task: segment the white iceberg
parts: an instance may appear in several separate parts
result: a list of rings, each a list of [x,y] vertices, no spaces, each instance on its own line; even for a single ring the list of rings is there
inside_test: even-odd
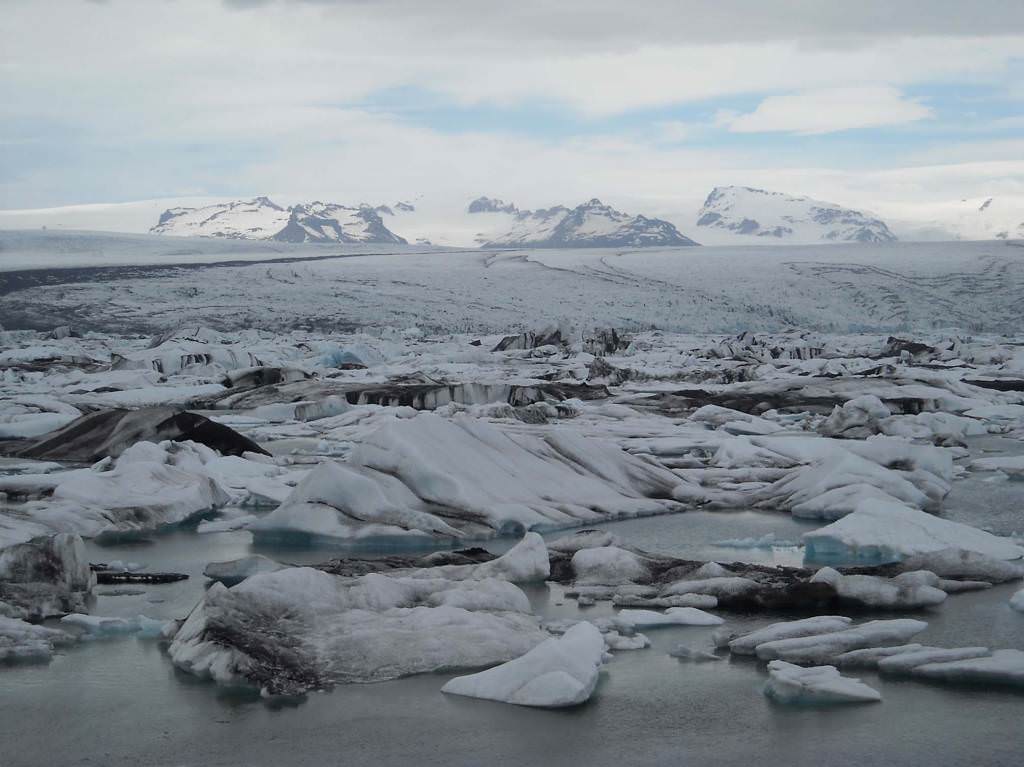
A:
[[[1024,651],[1013,649],[1000,649],[988,656],[948,662],[927,664],[915,667],[910,673],[914,676],[941,681],[991,685],[1000,685],[1018,688],[1024,687]]]
[[[596,686],[605,650],[605,641],[598,629],[586,621],[576,624],[559,637],[554,637],[546,640],[519,658],[479,673],[454,678],[442,687],[442,692],[526,706],[557,708],[582,704],[590,698]]]
[[[768,664],[769,678],[764,687],[765,695],[781,703],[799,705],[814,705],[881,701],[881,695],[875,690],[857,679],[842,676],[834,666],[822,666],[806,668],[774,659]]]
[[[577,550],[570,561],[578,584],[601,584],[614,585],[627,583],[642,579],[649,575],[649,569],[638,555],[628,550],[614,546],[604,546]]]
[[[906,573],[891,579],[868,575],[844,575],[830,567],[825,567],[816,572],[809,581],[815,583],[822,582],[831,585],[840,599],[855,602],[863,606],[890,609],[914,609],[934,606],[942,603],[947,597],[946,592],[936,587],[940,581],[937,575],[927,573],[930,578],[923,579],[916,577],[917,573]]]
[[[763,660],[783,660],[793,663],[822,663],[852,650],[905,642],[926,629],[928,624],[922,621],[910,619],[872,621],[829,633],[769,641],[756,646],[756,655]]]
[[[253,576],[230,589],[215,582],[175,635],[169,649],[171,659],[180,669],[230,685],[254,685],[266,695],[302,693],[340,683],[381,681],[416,673],[485,667],[524,655],[548,636],[529,610],[528,598],[515,586],[503,580],[454,581],[441,578],[370,575],[348,579],[305,567],[296,567]]]
[[[617,614],[616,619],[620,624],[633,628],[651,628],[665,626],[712,626],[724,623],[722,618],[692,607],[672,607],[662,613],[650,610],[638,609],[624,609]]]
[[[1022,612],[1024,612],[1024,588],[1014,594],[1009,601],[1010,606],[1015,610]]]
[[[432,413],[422,413],[412,418],[392,419],[365,437],[352,451],[346,464],[324,462],[311,472],[279,508],[249,527],[259,537],[305,536],[318,539],[347,541],[390,536],[408,541],[504,534],[666,511],[676,506],[669,499],[680,478],[652,461],[627,453],[612,442],[585,436],[561,426],[540,436],[509,430],[460,414],[449,420]]]
[[[1024,557],[1024,549],[1009,540],[967,525],[944,519],[899,503],[867,500],[859,504],[856,511],[829,525],[803,535],[807,560],[838,559],[853,561],[883,562],[954,548],[971,551],[989,557],[1008,560]]]
[[[846,616],[816,616],[810,618],[774,623],[735,638],[728,642],[729,649],[733,653],[741,655],[754,655],[758,645],[771,641],[823,634],[848,628],[852,621]]]
[[[991,656],[992,652],[986,647],[975,647],[947,648],[922,646],[920,648],[899,653],[878,660],[877,667],[881,672],[892,674],[907,674],[917,667],[935,663],[941,663],[987,657]]]
[[[257,554],[228,561],[208,563],[204,569],[203,574],[209,579],[221,582],[227,585],[233,585],[254,575],[266,572],[276,572],[285,566],[265,556]]]
[[[74,637],[63,631],[29,623],[19,619],[0,616],[0,663],[36,663],[49,661],[56,647],[74,642]]]

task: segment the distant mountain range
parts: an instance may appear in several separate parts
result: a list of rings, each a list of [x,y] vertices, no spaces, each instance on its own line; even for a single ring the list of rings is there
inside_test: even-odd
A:
[[[572,209],[562,206],[532,211],[521,211],[513,204],[483,196],[471,202],[467,210],[469,214],[489,213],[502,213],[510,217],[507,228],[502,227],[497,232],[477,237],[483,247],[528,247],[537,248],[606,247],[694,246],[699,244],[678,231],[674,225],[665,220],[620,212],[595,198]]]
[[[882,243],[897,240],[884,221],[861,212],[832,203],[777,192],[738,186],[727,186],[713,188],[697,216],[696,226],[726,231],[735,235],[793,242],[849,242]]]
[[[237,201],[194,208],[179,207],[166,210],[150,232],[155,234],[267,240],[295,243],[380,243],[405,244],[406,240],[388,229],[381,218],[381,213],[393,214],[389,207],[374,208],[369,206],[351,207],[319,201],[282,208],[265,196],[245,201]]]
[[[72,206],[30,210],[0,210],[0,229],[50,228],[294,242],[443,245],[457,247],[626,247],[704,245],[755,244],[807,244],[837,242],[887,243],[897,239],[913,241],[1024,239],[1024,196],[1005,195],[923,203],[886,203],[886,217],[834,203],[789,194],[741,186],[715,187],[694,216],[696,205],[677,208],[660,202],[656,216],[627,214],[595,199],[575,207],[560,205],[528,211],[505,199],[482,196],[467,203],[421,196],[379,205],[306,202],[285,207],[266,197],[230,201],[214,198],[186,198]]]

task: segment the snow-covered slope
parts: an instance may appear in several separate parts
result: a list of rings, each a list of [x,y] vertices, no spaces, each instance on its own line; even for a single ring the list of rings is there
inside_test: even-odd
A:
[[[504,213],[510,216],[507,228],[488,236],[482,236],[482,245],[490,247],[581,247],[698,245],[694,241],[682,234],[669,222],[640,215],[634,216],[614,209],[595,198],[572,209],[560,206],[532,211],[520,211],[512,203],[481,197],[469,205],[468,213]]]
[[[996,239],[1010,240],[1024,238],[1024,197],[1001,195],[992,197],[962,199],[949,202],[909,207],[902,215],[912,224],[907,236],[924,240],[927,234],[933,239],[987,240]]]
[[[880,243],[897,240],[883,221],[858,211],[805,197],[746,187],[727,186],[713,188],[697,216],[697,226],[752,238],[762,238],[767,240],[806,243],[834,241]]]
[[[251,200],[216,204],[198,208],[177,207],[166,210],[152,229],[151,233],[179,236],[199,236],[238,239],[256,239],[289,242],[371,242],[401,244],[406,241],[392,232],[383,224],[380,212],[369,206],[352,207],[318,201],[284,208],[265,197],[258,197]]]

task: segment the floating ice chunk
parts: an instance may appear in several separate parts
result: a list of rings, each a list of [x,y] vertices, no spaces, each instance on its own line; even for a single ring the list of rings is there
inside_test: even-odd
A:
[[[728,539],[715,542],[713,546],[724,548],[749,549],[773,548],[778,547],[794,547],[800,544],[795,541],[785,540],[776,538],[775,533],[769,533],[763,536],[755,538]]]
[[[795,518],[818,519],[828,521],[835,521],[854,511],[860,502],[871,498],[883,501],[894,501],[892,495],[872,485],[864,483],[855,483],[827,491],[806,501],[794,505],[791,509],[791,513]]]
[[[631,636],[627,636],[613,630],[604,634],[605,641],[609,649],[613,651],[627,651],[644,649],[650,646],[650,641],[648,637],[641,633],[636,633]]]
[[[697,580],[713,578],[720,578],[732,576],[734,574],[717,562],[710,561],[705,563],[695,570],[688,574],[687,578],[691,580]]]
[[[899,653],[879,660],[877,666],[880,671],[892,674],[905,674],[917,667],[932,663],[942,663],[991,656],[991,651],[985,647],[941,648],[924,646],[916,650]]]
[[[36,663],[49,661],[55,647],[72,643],[75,637],[62,631],[28,623],[19,619],[0,616],[0,663]]]
[[[1009,601],[1010,606],[1017,611],[1024,612],[1024,588],[1014,594]]]
[[[648,628],[677,625],[688,626],[711,626],[725,623],[722,618],[691,607],[673,607],[662,613],[649,610],[637,609],[629,609],[621,610],[616,617],[621,624],[635,628]]]
[[[712,595],[689,593],[661,597],[647,597],[625,594],[616,594],[611,597],[613,605],[621,607],[663,608],[678,607],[693,607],[703,609],[710,609],[718,606],[718,598]]]
[[[131,634],[137,634],[147,637],[159,637],[164,631],[168,622],[152,619],[145,616],[138,616],[131,618],[97,616],[77,613],[73,613],[62,617],[61,623],[81,630],[85,634],[95,638],[107,638]]]
[[[590,698],[596,686],[605,650],[605,642],[599,630],[589,622],[580,622],[559,637],[546,640],[522,656],[494,668],[472,675],[454,678],[444,685],[442,692],[527,706],[557,708],[582,704]]]
[[[969,464],[969,468],[980,471],[1000,471],[1014,478],[1024,478],[1024,455],[1019,456],[984,458],[974,460]]]
[[[230,586],[238,583],[253,575],[265,572],[275,572],[285,566],[267,557],[258,554],[227,561],[208,563],[204,569],[203,573],[207,578],[224,583]]]
[[[950,548],[960,548],[997,559],[1017,559],[1024,556],[1024,549],[1005,539],[967,525],[940,518],[899,503],[867,500],[860,504],[854,512],[827,526],[802,535],[806,546],[805,557],[812,561],[828,558],[840,558],[847,561],[889,561]]]
[[[1002,685],[1014,687],[1024,687],[1024,651],[1013,649],[1001,649],[993,652],[990,656],[942,663],[935,663],[918,666],[910,672],[913,676],[951,682],[973,683],[989,685]]]
[[[756,649],[757,656],[763,660],[783,660],[795,663],[820,663],[852,650],[904,642],[926,629],[928,624],[922,621],[910,619],[878,620],[850,627],[836,632],[770,641],[759,644]]]
[[[549,636],[539,628],[537,617],[508,607],[528,608],[528,601],[520,591],[510,606],[511,583],[494,581],[452,581],[441,578],[375,574],[348,579],[311,568],[295,567],[254,576],[230,589],[215,582],[177,632],[169,648],[171,660],[182,670],[229,685],[254,685],[267,695],[298,694],[339,683],[380,681],[417,673],[489,666],[521,656]],[[443,603],[448,600],[466,603],[469,588],[475,590],[472,609]]]
[[[187,453],[210,449],[186,442],[173,448],[184,455],[175,455],[163,446],[175,443],[156,444],[147,442],[140,442],[123,452],[110,471],[89,471],[72,473],[54,489],[52,498],[104,509],[113,514],[110,526],[113,530],[147,529],[179,523],[198,513],[226,503],[231,498],[222,486],[206,473],[199,458],[193,461]],[[184,466],[170,464],[175,457]]]
[[[758,493],[760,503],[788,510],[799,508],[798,515],[834,519],[849,511],[853,498],[868,496],[902,502],[918,508],[930,506],[929,495],[903,474],[887,468],[874,461],[845,450],[841,453],[828,455],[796,470]]]
[[[550,575],[550,563],[545,542],[538,533],[529,532],[514,546],[498,558],[478,564],[454,565],[445,565],[400,572],[403,576],[414,578],[443,578],[454,581],[494,578],[505,580],[514,583],[529,583],[543,581]]]
[[[926,570],[934,573],[943,578],[969,579],[997,583],[1024,578],[1024,562],[1014,562],[961,548],[953,547],[916,555],[903,560],[901,565],[908,570]]]
[[[937,583],[939,578],[931,573],[926,574],[931,578],[912,578],[900,581],[908,575],[917,575],[909,573],[890,579],[867,575],[844,575],[829,567],[820,569],[811,579],[812,583],[822,582],[830,584],[841,599],[852,601],[870,607],[890,609],[913,609],[937,605],[945,601],[947,594],[934,586],[921,583],[922,580]]]
[[[202,520],[197,527],[197,533],[202,534],[233,531],[243,529],[247,527],[259,517],[252,514],[245,514],[237,516],[229,517],[212,520]]]
[[[723,659],[711,650],[703,648],[696,648],[683,644],[678,644],[676,647],[669,651],[669,655],[683,661],[692,662],[718,661]]]
[[[633,552],[614,546],[605,546],[594,548],[586,548],[576,551],[572,558],[572,566],[578,582],[596,584],[621,584],[641,579],[649,575],[649,570],[641,558]]]
[[[734,576],[730,577],[714,577],[695,580],[680,580],[666,586],[659,596],[668,596],[686,594],[707,594],[720,599],[724,597],[738,597],[761,588],[760,584],[750,579]]]
[[[731,652],[742,655],[754,655],[758,645],[771,641],[823,634],[848,628],[852,621],[846,616],[816,616],[805,619],[774,623],[731,640],[728,645]]]
[[[881,695],[875,690],[857,679],[842,676],[834,666],[821,666],[805,668],[774,659],[768,664],[769,678],[764,688],[765,695],[781,703],[799,705],[814,705],[881,701]]]
[[[866,394],[850,399],[841,406],[835,406],[831,414],[823,423],[820,429],[822,433],[831,436],[836,435],[857,436],[862,437],[878,432],[878,421],[891,416],[891,409],[876,396],[871,394]]]
[[[619,542],[617,537],[605,531],[599,530],[582,530],[559,538],[547,544],[551,551],[573,554],[582,549],[617,546]]]
[[[916,644],[911,644],[883,647],[877,647],[854,650],[836,656],[833,661],[838,667],[865,668],[877,668],[880,661],[887,658],[906,653],[914,652],[924,649],[924,645]]]
[[[86,609],[87,602],[96,583],[96,577],[89,565],[82,539],[77,535],[62,533],[37,538],[0,549],[0,603],[9,617],[28,619],[41,619]]]

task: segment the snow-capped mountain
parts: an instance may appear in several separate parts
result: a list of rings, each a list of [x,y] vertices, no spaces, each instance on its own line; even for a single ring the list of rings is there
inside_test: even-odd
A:
[[[986,240],[993,239],[1011,240],[1024,239],[1024,197],[1000,195],[996,197],[970,198],[912,208],[909,212],[916,225],[910,236],[923,239],[920,233],[930,231],[934,233],[930,239]],[[930,216],[926,224],[920,222]]]
[[[697,226],[743,236],[807,243],[832,241],[878,243],[896,241],[896,237],[882,220],[836,204],[783,193],[738,186],[714,187],[697,215]]]
[[[519,214],[519,209],[512,203],[508,203],[500,199],[481,196],[470,203],[468,207],[467,212],[471,214],[492,212],[490,213],[500,213]]]
[[[478,241],[484,247],[599,247],[690,246],[698,244],[678,231],[674,225],[664,220],[620,212],[595,198],[572,209],[560,206],[532,211],[521,211],[514,204],[482,197],[470,204],[468,213],[506,213],[509,218],[506,225],[491,233],[478,235]]]
[[[367,206],[353,207],[317,201],[283,208],[266,197],[258,197],[248,201],[234,201],[195,208],[180,207],[167,209],[150,231],[155,234],[269,240],[298,243],[307,242],[381,243],[404,244],[405,240],[388,229],[383,223],[380,210]]]

